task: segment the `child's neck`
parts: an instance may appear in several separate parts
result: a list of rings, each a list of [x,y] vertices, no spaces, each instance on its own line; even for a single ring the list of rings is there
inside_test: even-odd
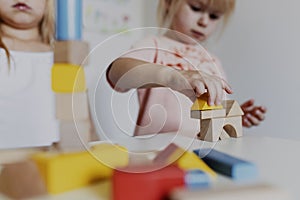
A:
[[[18,29],[5,25],[1,24],[0,27],[2,40],[3,42],[9,50],[21,51],[36,52],[40,52],[51,51],[51,47],[50,45],[43,42],[41,37],[39,33],[38,27],[25,29]]]
[[[174,42],[178,42],[186,45],[197,45],[198,43],[197,41],[182,33],[174,31],[168,30],[170,31],[168,31],[163,35],[166,37],[174,41]]]
[[[2,24],[0,27],[2,37],[11,38],[9,39],[17,40],[25,42],[28,41],[28,42],[33,41],[40,42],[41,40],[41,39],[38,28],[37,27],[28,29],[16,29],[12,27],[5,25]]]

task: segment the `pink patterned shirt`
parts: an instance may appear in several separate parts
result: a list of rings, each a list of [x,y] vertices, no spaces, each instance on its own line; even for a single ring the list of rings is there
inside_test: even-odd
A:
[[[142,89],[138,89],[138,95],[140,106],[140,110],[134,135],[142,135],[159,133],[170,132],[183,131],[194,136],[199,132],[199,120],[190,118],[190,109],[193,103],[187,97],[182,94],[167,88],[163,88]],[[149,37],[135,44],[131,50],[123,56],[163,65],[168,66],[180,70],[200,70],[212,75],[217,75],[224,78],[224,73],[218,61],[209,55],[207,51],[200,45],[189,45],[181,43],[163,36],[156,36],[152,37]]]

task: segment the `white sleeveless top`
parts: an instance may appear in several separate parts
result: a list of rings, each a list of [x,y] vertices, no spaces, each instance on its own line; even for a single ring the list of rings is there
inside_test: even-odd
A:
[[[55,116],[55,96],[51,88],[51,70],[53,63],[53,52],[26,52],[10,51],[11,57],[11,63],[9,68],[7,58],[4,50],[0,48],[0,149],[27,147],[47,146],[59,140],[58,122]]]

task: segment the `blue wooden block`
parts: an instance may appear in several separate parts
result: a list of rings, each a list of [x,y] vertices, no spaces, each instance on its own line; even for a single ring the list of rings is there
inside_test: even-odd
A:
[[[82,0],[56,0],[56,39],[59,40],[81,40],[82,38]]]
[[[210,186],[210,178],[208,174],[200,170],[196,169],[195,170],[191,170],[187,171],[186,172],[184,179],[185,179],[185,184],[189,189],[206,188]]]
[[[206,164],[219,173],[230,177],[236,181],[244,181],[256,179],[258,175],[258,171],[256,165],[252,163],[229,155],[212,149],[200,149],[198,150],[194,150],[194,152],[206,162]]]

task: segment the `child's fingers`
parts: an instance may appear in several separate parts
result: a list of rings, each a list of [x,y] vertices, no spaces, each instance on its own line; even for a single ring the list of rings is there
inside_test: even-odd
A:
[[[201,82],[199,81],[195,81],[193,85],[194,85],[193,87],[195,91],[196,97],[199,97],[206,92],[205,85]]]
[[[242,121],[242,125],[245,127],[250,128],[252,125],[248,119],[246,118],[248,117],[243,117]]]
[[[267,112],[267,108],[263,106],[259,106],[259,109],[262,113],[266,113]]]
[[[250,107],[254,105],[254,101],[255,100],[251,99],[245,102],[241,105],[242,108],[246,108]]]
[[[215,105],[216,98],[217,96],[217,92],[218,92],[216,87],[213,81],[208,80],[205,84],[206,84],[206,86],[209,98],[208,99],[208,104],[211,106]]]
[[[233,92],[233,91],[230,85],[224,80],[222,80],[223,88],[228,94],[232,94]]]
[[[246,116],[247,119],[251,124],[252,125],[256,126],[260,124],[260,120],[254,116],[249,113],[247,113]]]
[[[252,111],[252,115],[254,115],[259,121],[263,121],[265,119],[265,115],[258,107]]]

